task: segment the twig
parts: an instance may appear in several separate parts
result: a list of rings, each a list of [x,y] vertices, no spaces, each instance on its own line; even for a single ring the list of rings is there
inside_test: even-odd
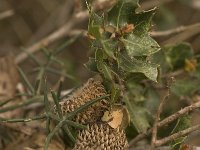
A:
[[[147,1],[146,1],[142,3],[141,2],[141,6],[142,10],[147,10],[157,6],[164,5],[162,4],[168,3],[172,1],[175,1],[173,0],[162,0],[156,1],[158,0],[154,1],[156,0],[150,0],[152,1],[149,0]]]
[[[6,18],[10,17],[14,15],[14,11],[12,10],[7,10],[7,11],[0,13],[0,20],[2,20]]]
[[[158,123],[158,127],[161,127],[168,124],[176,119],[180,116],[187,113],[188,112],[189,112],[196,109],[200,107],[200,102],[197,102],[180,110],[166,118],[160,122]]]
[[[6,123],[10,123],[23,122],[31,122],[31,121],[44,119],[47,117],[44,115],[40,115],[42,116],[38,116],[31,118],[24,118],[10,119],[1,119],[0,117],[0,122]]]
[[[178,34],[173,36],[165,41],[161,43],[160,44],[160,45],[164,45],[168,44],[172,45],[186,40],[194,36],[195,35],[199,34],[200,32],[200,22],[199,24],[193,27],[188,29],[183,32],[181,32]]]
[[[196,125],[192,127],[186,129],[174,134],[164,138],[160,140],[157,140],[155,144],[156,146],[160,146],[164,144],[168,143],[168,142],[180,137],[181,137],[190,133],[199,129],[200,129],[200,124],[198,125]]]
[[[188,30],[195,28],[196,28],[200,27],[200,23],[195,23],[197,24],[194,24],[186,26],[180,26],[176,28],[171,29],[164,31],[154,31],[150,32],[150,35],[153,37],[167,36],[178,33]]]
[[[157,140],[157,134],[158,124],[160,120],[160,115],[162,111],[163,107],[163,106],[165,102],[169,96],[169,87],[167,91],[166,92],[166,93],[161,100],[159,105],[158,108],[155,121],[152,129],[152,134],[151,149],[153,150],[155,148],[155,144]]]
[[[158,123],[158,127],[161,127],[166,125],[170,123],[176,119],[180,116],[186,113],[196,109],[200,107],[200,102],[197,102],[193,104],[180,110],[166,118]],[[140,134],[130,141],[130,144],[129,142],[130,147],[137,143],[137,142],[141,140],[151,133],[152,132],[152,128],[148,130],[145,134],[143,133]]]
[[[181,69],[179,70],[165,74],[164,74],[160,77],[164,78],[175,77],[180,75],[186,72],[184,71],[186,70]]]

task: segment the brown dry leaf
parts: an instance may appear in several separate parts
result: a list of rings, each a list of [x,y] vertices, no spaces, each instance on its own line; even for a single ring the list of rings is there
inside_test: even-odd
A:
[[[111,110],[110,111],[106,111],[103,116],[102,119],[102,121],[109,123],[107,124],[109,125],[113,128],[118,128],[119,126],[123,128],[126,128],[130,121],[129,115],[127,109],[121,105],[115,104],[117,105],[112,106]]]
[[[91,40],[95,40],[96,38],[92,35],[88,33],[87,34],[87,38]]]

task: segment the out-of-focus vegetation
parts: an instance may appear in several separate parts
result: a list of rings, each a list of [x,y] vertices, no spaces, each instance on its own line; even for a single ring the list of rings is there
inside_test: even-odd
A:
[[[54,125],[62,124],[63,116],[59,114],[60,110],[58,103],[89,78],[98,73],[102,76],[104,85],[110,97],[110,105],[118,104],[126,106],[130,116],[130,123],[126,130],[126,134],[130,144],[130,149],[154,146],[164,146],[154,143],[149,131],[156,123],[157,110],[163,98],[165,102],[158,120],[158,124],[169,116],[183,108],[195,105],[199,108],[200,74],[199,44],[200,40],[200,0],[194,0],[139,0],[139,8],[135,0],[109,0],[94,0],[89,3],[81,0],[0,0],[0,112],[0,149],[10,150],[14,149],[43,149],[46,137],[46,143],[50,142],[51,136],[58,132],[51,133],[58,129],[50,126],[52,121],[58,121]],[[199,109],[191,110],[172,121],[157,129],[156,140],[158,140],[178,132],[200,124]],[[73,116],[87,108],[100,98],[87,103],[71,113],[65,119],[71,130],[63,128],[65,132],[56,135],[48,146],[50,150],[65,149],[73,146],[76,129],[85,127],[71,120]],[[183,149],[200,146],[200,136],[198,127],[197,131],[173,139],[163,144],[169,149]],[[59,116],[56,120],[52,113],[53,103],[57,109]],[[5,121],[12,118],[31,118],[35,121],[21,119]],[[165,99],[165,94],[169,89],[169,98]],[[137,136],[146,135],[137,142]],[[52,129],[48,137],[46,129]],[[8,122],[23,122],[10,124]],[[46,118],[46,125],[42,119]]]

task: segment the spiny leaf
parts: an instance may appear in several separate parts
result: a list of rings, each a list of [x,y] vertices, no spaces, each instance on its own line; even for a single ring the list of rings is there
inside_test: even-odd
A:
[[[129,18],[135,14],[135,10],[137,6],[138,0],[118,0],[117,4],[113,6],[113,7],[108,13],[108,25],[111,25],[115,27],[118,32],[120,28],[128,23]]]
[[[129,24],[130,23],[134,24],[135,28],[135,30],[133,30],[137,32],[134,32],[138,34],[137,35],[143,34],[148,32],[151,27],[151,25],[152,19],[155,13],[156,9],[157,8],[153,8],[153,9],[147,11],[143,11],[139,13],[135,13],[133,17],[132,15],[129,20]]]
[[[123,38],[121,39],[124,44],[125,47],[127,52],[130,57],[137,56],[141,56],[148,55],[148,56],[160,50],[160,48],[157,42],[148,35],[149,34],[144,34],[139,36],[133,33],[131,34],[130,34],[125,38]]]
[[[119,61],[120,64],[119,65],[121,69],[127,72],[134,73],[142,73],[148,78],[151,80],[156,82],[157,81],[158,69],[157,71],[158,65],[154,64],[153,64],[139,60],[138,60],[134,58],[131,59],[130,57],[123,55],[120,54]]]

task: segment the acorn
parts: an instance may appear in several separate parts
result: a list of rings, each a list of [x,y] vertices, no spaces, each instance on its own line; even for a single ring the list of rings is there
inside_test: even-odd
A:
[[[114,129],[106,123],[96,123],[87,126],[87,129],[81,131],[80,130],[76,141],[75,148],[74,146],[73,150],[128,150],[128,142],[126,138],[126,136],[123,129],[119,127]]]
[[[106,91],[100,80],[95,78],[90,78],[83,86],[76,90],[66,99],[59,103],[60,104],[63,115],[64,115],[73,111],[83,105],[87,102],[91,100],[95,99],[104,95],[106,95]],[[102,117],[103,114],[106,109],[107,109],[108,103],[105,99],[103,99],[89,107],[81,113],[77,114],[74,118],[73,120],[76,122],[83,124],[87,124],[90,123],[95,122]]]

